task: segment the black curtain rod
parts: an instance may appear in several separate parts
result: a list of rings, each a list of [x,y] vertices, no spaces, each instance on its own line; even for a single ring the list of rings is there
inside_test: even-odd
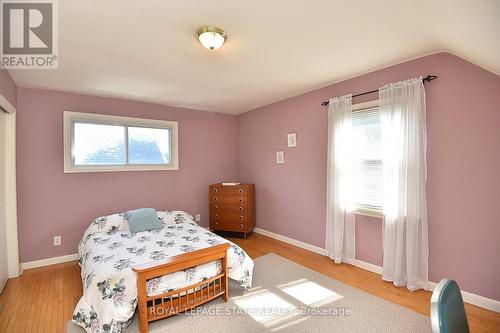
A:
[[[422,79],[422,81],[425,85],[426,82],[429,82],[437,78],[437,76],[435,75],[428,75]],[[352,98],[368,94],[374,93],[380,91],[377,89],[375,90],[373,90],[360,93],[351,96],[354,97]],[[327,106],[329,105],[329,101],[325,101],[320,104],[323,106]]]

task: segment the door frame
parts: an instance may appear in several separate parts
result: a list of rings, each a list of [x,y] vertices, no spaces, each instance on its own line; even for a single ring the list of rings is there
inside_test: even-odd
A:
[[[8,278],[18,277],[21,272],[19,257],[18,224],[17,217],[17,192],[16,169],[16,108],[0,93],[0,112],[6,112],[5,131],[5,180],[6,214],[5,218],[6,224],[6,239],[8,270]]]

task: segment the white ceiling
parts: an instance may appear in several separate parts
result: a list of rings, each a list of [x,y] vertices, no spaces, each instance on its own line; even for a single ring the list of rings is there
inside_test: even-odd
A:
[[[93,95],[112,96],[204,110],[236,114],[317,88],[339,80],[419,56],[440,51],[448,51],[496,73],[500,74],[500,0],[381,0],[377,1],[329,0],[260,0],[246,1],[224,0],[203,1],[195,0],[71,0],[59,1],[59,70],[11,70],[11,74],[18,85],[84,93]],[[203,49],[194,36],[198,27],[206,24],[216,25],[228,31],[228,39],[225,45],[216,52]]]

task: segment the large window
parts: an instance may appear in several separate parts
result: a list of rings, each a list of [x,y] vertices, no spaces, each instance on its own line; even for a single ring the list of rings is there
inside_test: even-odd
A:
[[[368,103],[353,105],[352,123],[353,129],[353,149],[354,193],[355,206],[361,211],[380,212],[382,209],[382,202],[383,198],[382,185],[383,170],[382,169],[380,117],[378,103],[372,102]]]
[[[64,158],[64,172],[89,172],[151,170],[178,170],[177,122],[103,115],[65,111],[64,116],[64,139],[65,143]]]

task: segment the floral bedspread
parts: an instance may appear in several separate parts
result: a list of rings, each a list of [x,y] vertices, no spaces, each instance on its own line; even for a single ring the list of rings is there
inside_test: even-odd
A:
[[[155,261],[161,264],[162,260],[170,256],[181,254],[223,243],[230,243],[231,247],[228,251],[228,266],[229,278],[238,281],[242,287],[250,287],[252,281],[253,261],[240,247],[196,224],[191,215],[181,211],[158,211],[157,215],[164,225],[163,229],[130,234],[128,223],[123,214],[109,215],[95,219],[85,232],[78,247],[83,287],[83,295],[76,307],[73,316],[73,322],[83,327],[90,333],[100,332],[113,333],[121,332],[131,323],[137,303],[136,273],[131,269],[134,265]],[[149,280],[147,286],[148,295],[156,295],[168,290],[184,287],[216,275],[220,272],[220,262],[217,261]]]

